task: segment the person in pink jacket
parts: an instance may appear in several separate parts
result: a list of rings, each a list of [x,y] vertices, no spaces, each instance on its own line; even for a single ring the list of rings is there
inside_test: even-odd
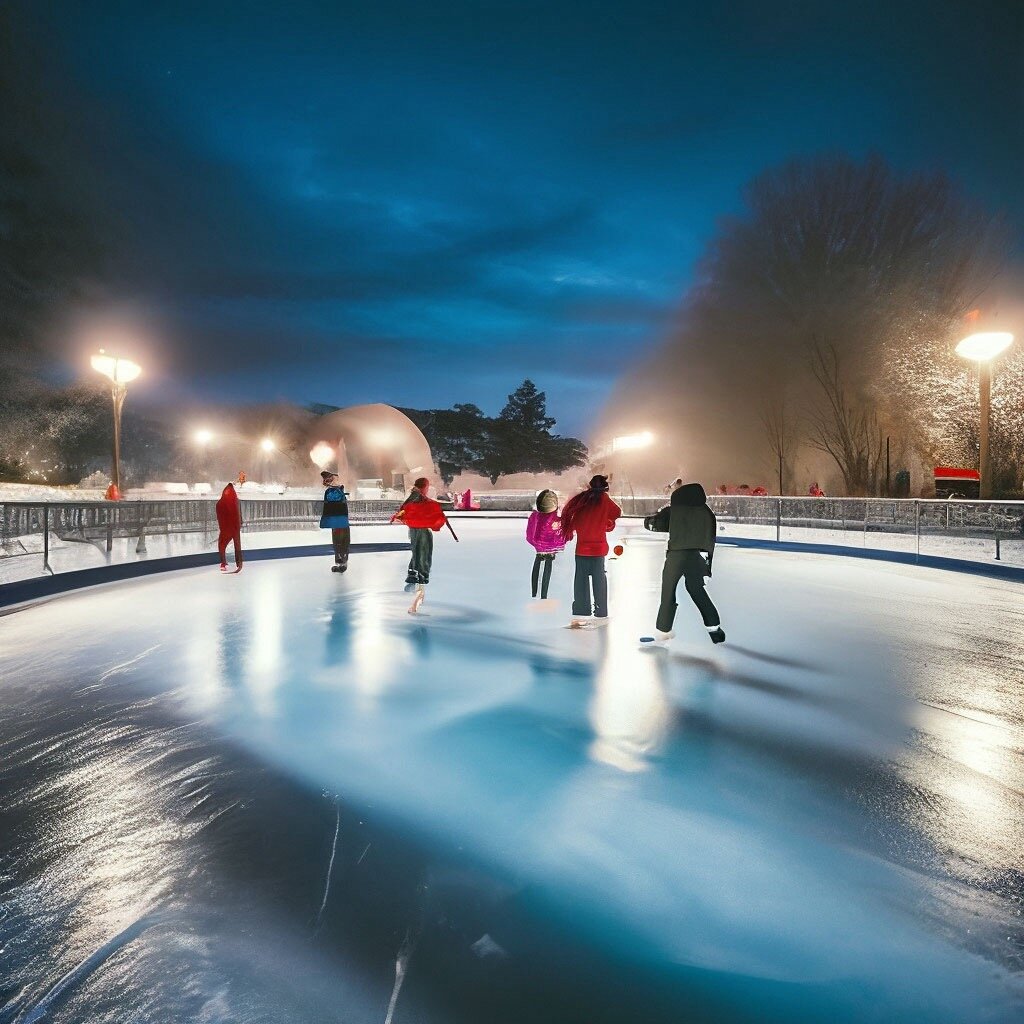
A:
[[[532,597],[537,598],[539,582],[541,599],[546,601],[555,555],[564,549],[565,541],[560,529],[557,495],[551,489],[544,489],[537,494],[536,508],[530,515],[526,530],[526,539],[536,552],[532,573]],[[541,579],[542,565],[544,574]]]

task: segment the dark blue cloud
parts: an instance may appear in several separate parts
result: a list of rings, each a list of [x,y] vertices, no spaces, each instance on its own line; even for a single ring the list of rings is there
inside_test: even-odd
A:
[[[583,431],[617,375],[661,340],[717,219],[740,206],[742,185],[767,164],[823,150],[878,151],[900,166],[948,169],[984,200],[1020,216],[1022,9],[1002,3],[828,5],[741,3],[220,4],[25,3],[17,21],[26,41],[49,55],[38,67],[53,115],[63,119],[75,175],[111,235],[111,274],[119,294],[151,301],[165,318],[164,390],[244,397],[439,405],[468,400],[495,409],[521,376],[532,375],[547,391],[561,426]]]

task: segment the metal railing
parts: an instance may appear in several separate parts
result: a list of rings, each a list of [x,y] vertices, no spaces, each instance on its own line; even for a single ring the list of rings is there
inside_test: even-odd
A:
[[[1010,560],[1024,564],[1024,502],[904,499],[725,496],[715,494],[708,499],[725,533],[742,529],[754,536],[777,540],[826,540],[832,544],[866,546],[988,560]],[[187,538],[193,549],[212,546],[218,533],[214,501],[190,498],[153,501],[0,502],[0,566],[10,558],[33,563],[29,572],[55,572],[50,559],[54,546],[90,545],[108,558],[117,541],[126,557],[145,557],[152,538]],[[318,529],[321,501],[313,499],[244,499],[240,499],[244,534]],[[349,502],[350,520],[357,524],[386,523],[400,502],[376,499],[354,499]],[[653,514],[668,502],[666,495],[618,495],[616,499],[627,517]],[[532,493],[504,497],[495,506],[483,495],[483,510],[529,512],[534,506]]]
[[[87,544],[109,554],[118,540],[132,540],[137,554],[146,554],[148,540],[157,537],[191,537],[204,546],[214,543],[218,533],[214,500],[172,500],[125,502],[0,502],[0,559],[41,556],[43,572],[54,573],[49,556],[56,543],[64,545]],[[240,500],[243,533],[318,529],[322,501],[307,499],[244,499]],[[400,504],[397,500],[349,500],[349,516],[352,523],[386,523]]]

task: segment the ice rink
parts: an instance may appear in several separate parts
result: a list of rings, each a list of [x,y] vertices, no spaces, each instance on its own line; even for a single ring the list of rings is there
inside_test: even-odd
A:
[[[193,569],[74,593],[0,617],[0,887],[0,1022],[337,1022],[1019,1021],[1024,1013],[1024,673],[1021,584],[881,562],[730,547],[723,536],[710,586],[729,639],[715,648],[683,592],[672,645],[642,649],[637,637],[652,631],[665,540],[624,526],[625,556],[609,563],[612,622],[606,630],[568,630],[572,554],[556,559],[550,603],[531,602],[523,520],[459,520],[460,544],[440,533],[422,615],[406,614],[405,553],[354,554],[348,574],[332,574],[323,556],[250,563],[240,575]]]

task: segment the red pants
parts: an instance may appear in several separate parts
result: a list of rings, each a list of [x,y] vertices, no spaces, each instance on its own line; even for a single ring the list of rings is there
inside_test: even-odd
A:
[[[234,541],[235,563],[237,567],[241,567],[243,562],[240,538],[240,527],[233,530],[220,530],[218,538],[218,549],[222,566],[226,565],[226,551],[228,543]]]

